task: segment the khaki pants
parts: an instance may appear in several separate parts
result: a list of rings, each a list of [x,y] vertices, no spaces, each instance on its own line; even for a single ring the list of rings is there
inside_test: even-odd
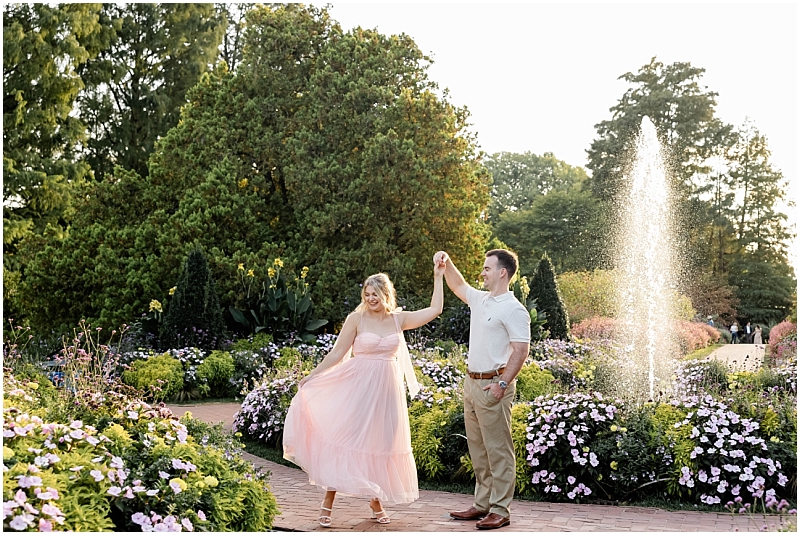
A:
[[[475,498],[474,507],[478,510],[497,514],[510,519],[510,507],[515,487],[515,456],[511,432],[511,405],[514,398],[516,381],[510,383],[502,399],[498,400],[487,390],[482,389],[488,385],[499,380],[498,376],[492,379],[473,379],[467,376],[465,380],[464,395],[464,413],[469,451],[476,477]]]

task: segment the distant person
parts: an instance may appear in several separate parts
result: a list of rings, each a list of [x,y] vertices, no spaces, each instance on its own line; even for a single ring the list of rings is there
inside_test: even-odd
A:
[[[738,325],[735,321],[730,327],[731,336],[732,338],[732,342],[730,343],[734,344],[738,343]]]
[[[760,326],[756,325],[754,333],[754,339],[753,343],[757,345],[761,345],[763,344],[762,337],[762,330]]]
[[[753,332],[751,325],[752,324],[748,321],[745,327],[744,338],[744,344],[748,344],[752,343],[752,340],[751,340]]]
[[[714,322],[711,315],[710,314],[707,318],[708,322],[706,323],[712,327],[714,327]]]

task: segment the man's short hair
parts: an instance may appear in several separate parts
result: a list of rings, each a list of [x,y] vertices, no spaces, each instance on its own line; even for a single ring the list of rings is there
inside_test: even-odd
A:
[[[517,271],[518,267],[518,257],[514,252],[504,249],[494,249],[489,251],[485,255],[486,257],[495,256],[498,261],[498,267],[506,269],[509,276],[509,281],[513,278]]]

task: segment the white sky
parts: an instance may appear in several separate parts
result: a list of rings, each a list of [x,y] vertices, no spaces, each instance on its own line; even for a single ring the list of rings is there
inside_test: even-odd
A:
[[[384,34],[407,33],[434,62],[429,71],[430,78],[449,91],[452,103],[467,106],[482,149],[489,153],[500,151],[544,153],[548,151],[570,164],[586,166],[586,151],[596,135],[594,124],[611,117],[609,111],[629,86],[616,78],[627,72],[635,72],[655,55],[664,64],[680,61],[707,69],[700,83],[717,93],[717,115],[725,122],[740,126],[748,116],[769,141],[773,163],[793,184],[792,197],[796,199],[798,160],[798,6],[794,3],[772,4],[555,4],[533,3],[501,4],[430,4],[350,3],[332,2],[331,15],[345,28],[376,28]],[[797,267],[797,251],[793,246],[793,264]]]

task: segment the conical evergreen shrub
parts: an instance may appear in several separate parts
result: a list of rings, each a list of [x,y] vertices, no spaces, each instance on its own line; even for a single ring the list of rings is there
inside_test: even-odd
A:
[[[188,256],[175,292],[170,302],[160,330],[159,344],[163,350],[176,348],[195,347],[211,350],[219,348],[224,336],[224,322],[214,282],[204,255],[198,250],[193,250]]]
[[[536,299],[538,310],[546,312],[547,316],[547,321],[545,328],[549,330],[551,338],[569,340],[569,323],[568,314],[558,288],[552,263],[547,254],[545,253],[539,263],[536,271],[530,283],[530,295]]]

